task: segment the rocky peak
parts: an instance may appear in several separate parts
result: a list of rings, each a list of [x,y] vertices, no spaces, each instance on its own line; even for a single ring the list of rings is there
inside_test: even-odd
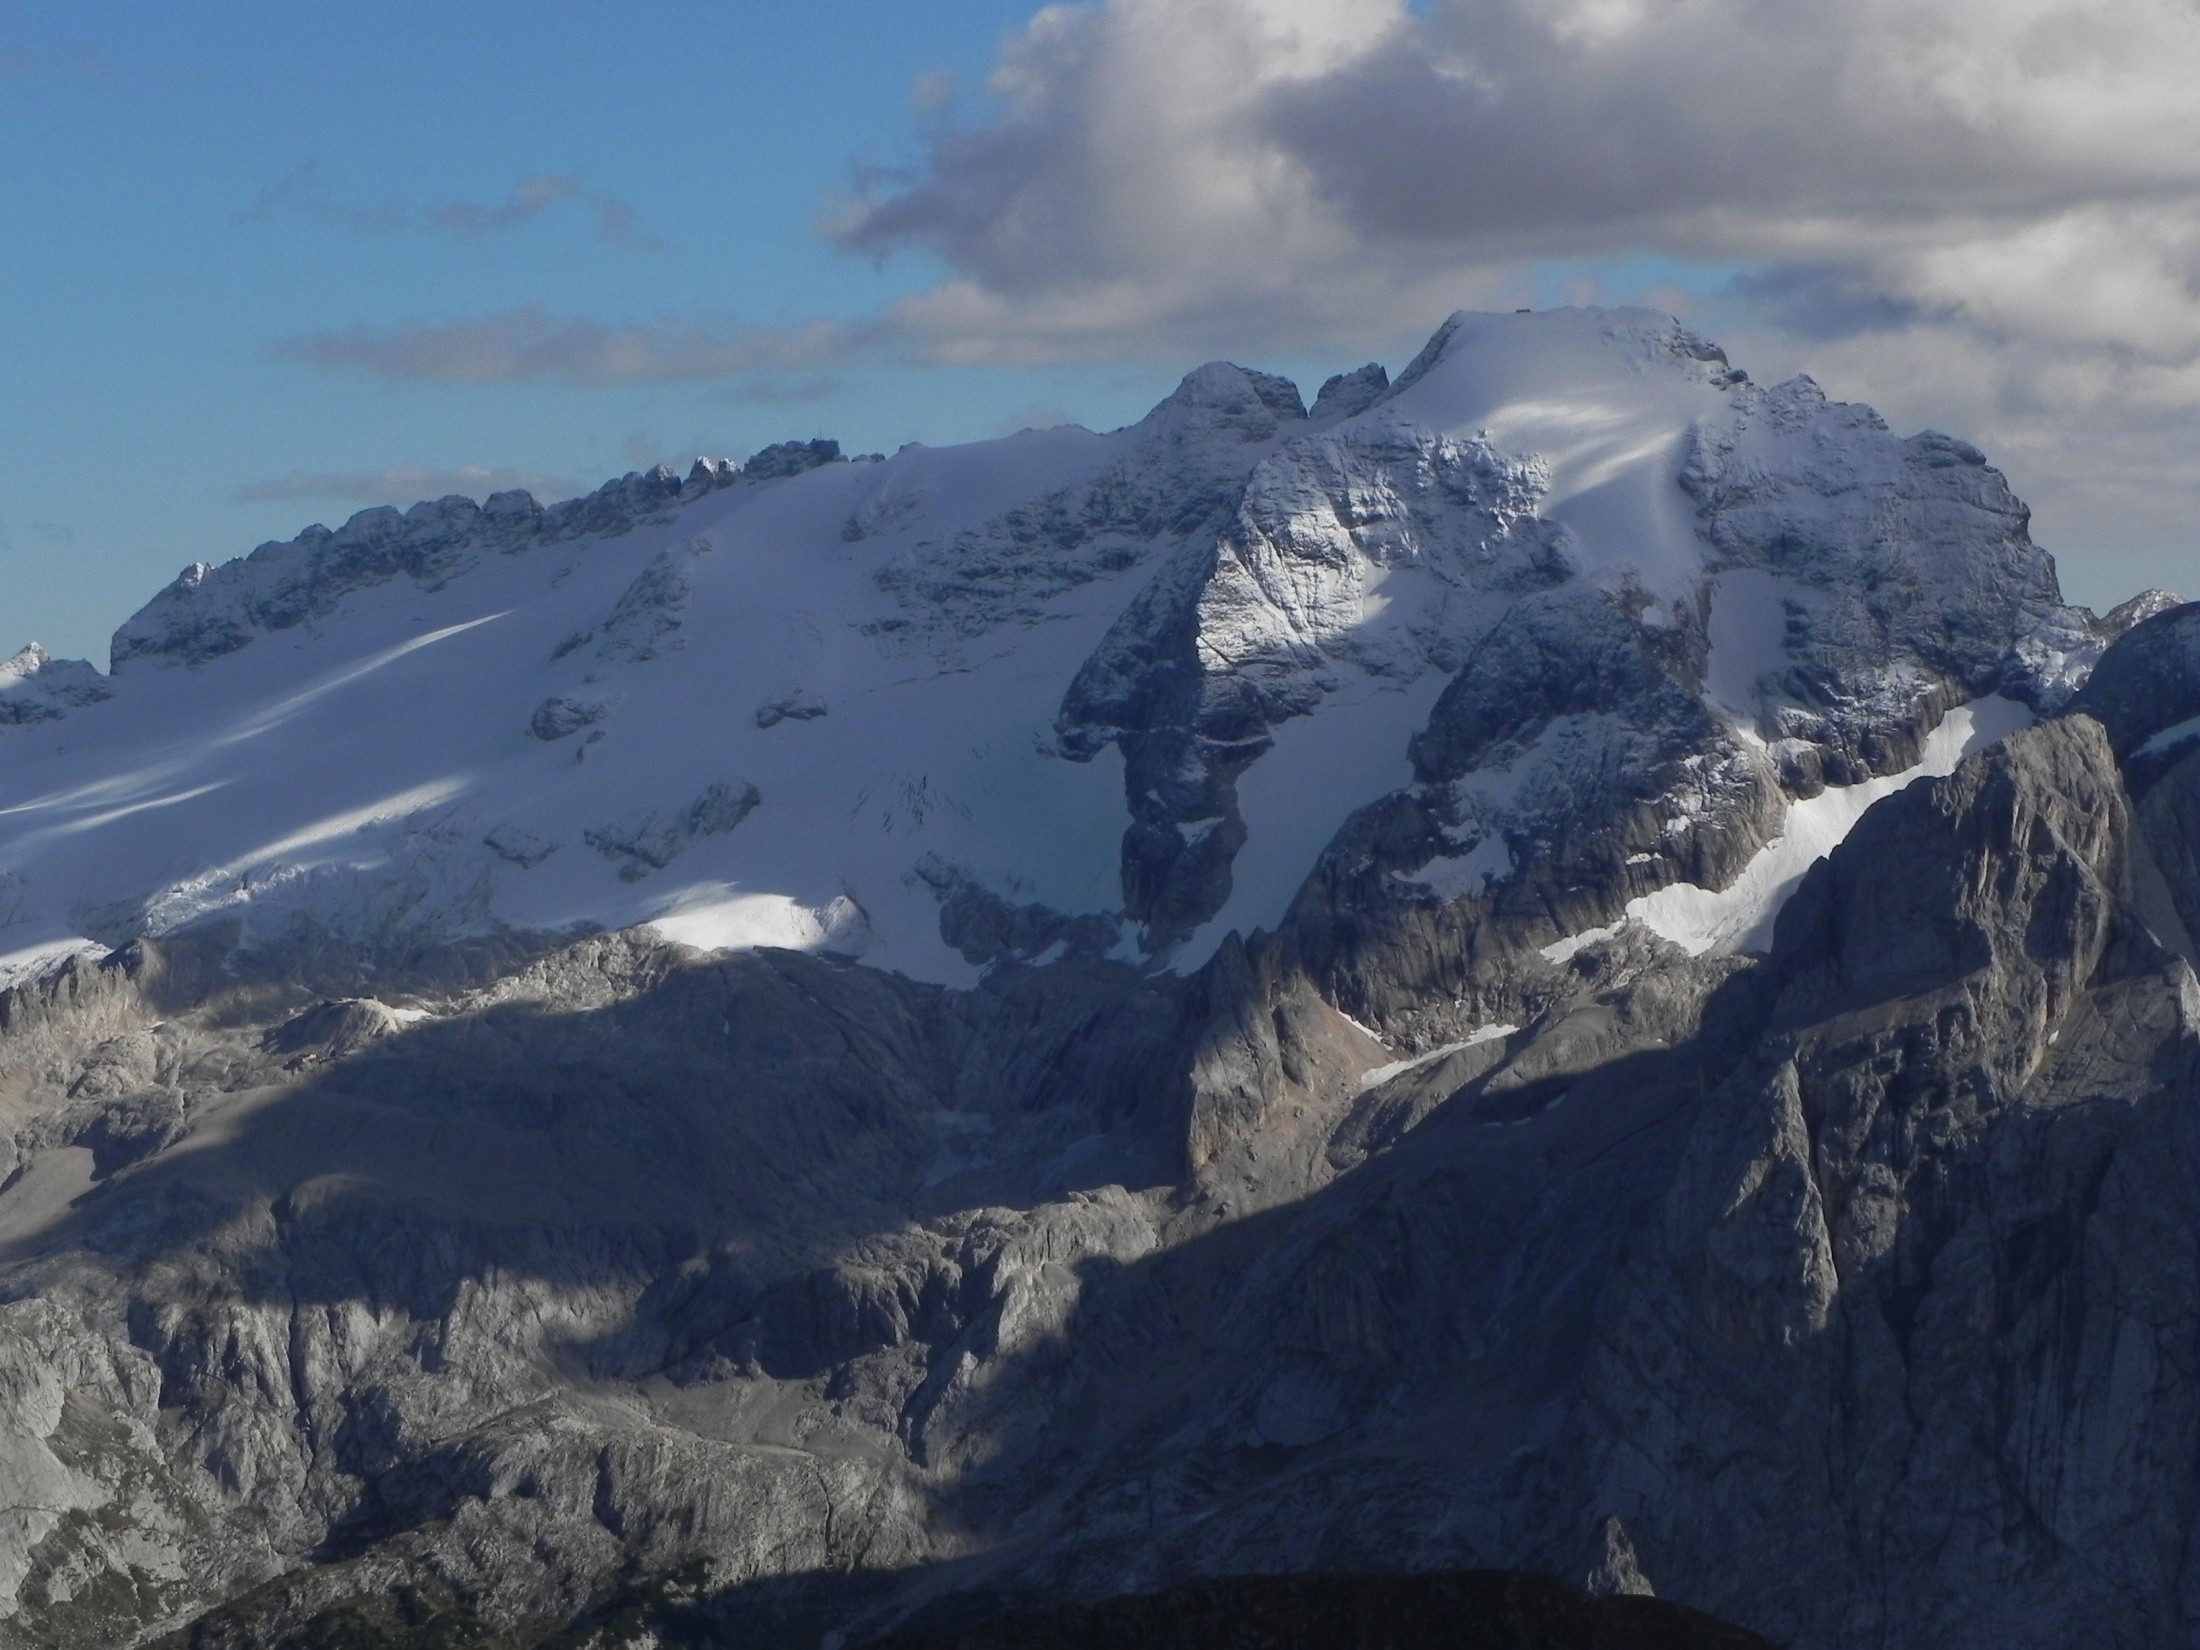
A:
[[[1370,363],[1352,371],[1334,375],[1322,384],[1308,417],[1315,422],[1347,418],[1366,409],[1380,399],[1391,386],[1386,367],[1379,363]]]
[[[1248,443],[1269,441],[1287,424],[1303,421],[1307,415],[1298,387],[1286,378],[1217,360],[1194,370],[1135,427],[1141,430],[1166,431],[1179,438],[1190,435],[1225,437]]]
[[[1665,312],[1634,308],[1568,308],[1508,315],[1459,310],[1448,317],[1392,384],[1389,394],[1397,398],[1447,367],[1478,377],[1505,376],[1515,367],[1542,373],[1553,386],[1581,370],[1672,373],[1715,388],[1725,388],[1747,379],[1730,368],[1724,351]]]
[[[2132,625],[2105,649],[2086,684],[2071,704],[2072,712],[2091,716],[2105,727],[2118,754],[2126,759],[2141,751],[2200,736],[2200,602],[2162,607]]]
[[[0,664],[0,724],[21,725],[55,720],[73,710],[109,698],[113,690],[105,678],[86,660],[54,660],[45,648],[34,641]]]
[[[2183,599],[2171,592],[2160,588],[2151,588],[2116,606],[2096,620],[2092,627],[2105,643],[2113,642],[2138,623],[2183,604]]]
[[[742,478],[753,481],[781,479],[839,461],[842,456],[838,441],[820,438],[806,441],[790,441],[766,446],[739,467]],[[697,473],[691,474],[690,484],[704,478],[715,484],[721,484],[722,469],[703,470],[703,460],[697,460]]]

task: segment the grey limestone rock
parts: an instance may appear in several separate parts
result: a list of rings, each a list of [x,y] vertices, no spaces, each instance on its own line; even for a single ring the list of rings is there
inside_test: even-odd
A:
[[[1115,949],[1121,938],[1121,924],[1113,917],[1098,913],[1071,915],[1037,902],[1018,902],[982,885],[965,870],[927,853],[911,873],[940,900],[940,931],[943,939],[973,964],[986,965],[1007,959],[1024,964],[1066,956],[1099,957]]]
[[[710,552],[710,540],[697,538],[680,554],[667,549],[653,558],[622,593],[604,619],[595,626],[568,635],[553,652],[553,660],[565,658],[594,642],[593,658],[614,663],[646,663],[665,648],[681,645],[669,639],[681,628],[682,616],[694,590],[685,565],[695,556]]]
[[[1772,971],[1782,983],[1761,1042],[1700,1116],[1659,1226],[1609,1298],[1590,1402],[1598,1432],[1583,1468],[1628,1498],[1628,1528],[1659,1569],[1753,1571],[1690,1595],[1714,1609],[1747,1596],[1763,1629],[1797,1643],[2169,1642],[2193,1607],[2176,1582],[2192,1519],[2196,1415],[2191,1383],[2175,1372],[2194,1333],[2193,1025],[2182,1007],[2191,975],[2150,938],[2129,905],[2131,825],[2099,727],[2072,720],[2029,733],[1875,809],[1783,915]],[[1705,1463],[1736,1450],[1733,1494],[1801,1520],[1775,1537],[1726,1522],[1699,1478]],[[1652,1393],[1679,1397],[1679,1413],[1646,1428]],[[1776,1545],[1793,1555],[1778,1572],[1750,1554]],[[1899,1570],[1903,1602],[1892,1606],[1884,1579]],[[1915,874],[1888,878],[1891,854]]]
[[[610,708],[604,701],[559,695],[544,700],[531,715],[527,731],[532,738],[548,743],[565,738],[604,719]]]
[[[1391,385],[1387,371],[1380,363],[1370,363],[1359,368],[1332,376],[1322,384],[1308,415],[1314,421],[1348,417],[1365,410],[1383,397]]]
[[[654,870],[664,869],[698,837],[723,834],[736,828],[762,801],[757,786],[743,778],[713,782],[686,808],[670,814],[652,809],[585,832],[584,840],[607,858],[625,861],[619,873],[625,880],[637,880]]]
[[[1253,463],[1306,418],[1296,386],[1279,377],[1217,361],[1194,371],[1131,431],[1138,438],[1131,451],[1081,487],[1048,494],[1018,506],[983,527],[942,541],[920,540],[879,570],[876,582],[900,603],[905,616],[874,627],[909,631],[946,650],[1005,625],[1039,624],[1057,597],[1096,580],[1118,576],[1161,550],[1200,555],[1233,509]],[[918,509],[917,501],[884,499],[850,525],[857,539]]]
[[[1636,1596],[1654,1596],[1655,1590],[1641,1571],[1639,1560],[1622,1524],[1615,1516],[1605,1520],[1598,1533],[1596,1556],[1584,1582],[1584,1588],[1593,1597]]]
[[[2093,718],[2105,727],[2119,755],[2127,759],[2145,749],[2149,759],[2168,754],[2171,742],[2188,736],[2181,727],[2200,718],[2200,602],[2163,608],[2132,626],[2108,648],[2070,709]]]
[[[1187,540],[1126,609],[1066,694],[1056,729],[1073,759],[1114,742],[1126,757],[1125,902],[1149,950],[1165,954],[1225,904],[1243,836],[1237,780],[1272,747],[1275,729],[1351,683],[1408,684],[1432,669],[1454,675],[1416,747],[1417,786],[1376,806],[1350,859],[1352,922],[1373,924],[1372,954],[1409,932],[1478,925],[1443,908],[1488,896],[1505,907],[1504,932],[1546,939],[1608,923],[1628,899],[1681,878],[1718,888],[1776,831],[1787,800],[1906,768],[1950,708],[1996,689],[2059,706],[2101,645],[2057,595],[2051,561],[2028,541],[2025,511],[1975,449],[1940,434],[1897,439],[1868,408],[1830,403],[1807,378],[1764,390],[1727,377],[1728,414],[1698,421],[1681,477],[1717,558],[1695,602],[1660,602],[1634,582],[1585,578],[1564,529],[1538,515],[1548,475],[1480,440],[1441,440],[1385,417],[1382,402],[1336,429],[1296,434],[1250,468],[1237,507],[1213,536]],[[1713,645],[1721,601],[1778,600],[1786,621],[1774,667],[1734,683]],[[1714,348],[1677,331],[1646,343],[1652,370],[1702,374],[1724,364]],[[1388,985],[1347,982],[1354,941],[1331,923],[1337,986],[1357,1009],[1377,1014]],[[1441,359],[1457,329],[1447,325],[1390,397]],[[1381,580],[1384,622],[1367,624],[1363,596]],[[1755,744],[1728,727],[1737,710]]]
[[[829,714],[829,705],[796,684],[758,707],[754,714],[755,725],[760,729],[768,729],[786,721],[807,721],[817,719]]]
[[[506,823],[493,828],[481,839],[501,860],[524,869],[530,869],[544,861],[561,846],[558,842],[514,824]]]
[[[2150,588],[2120,604],[2095,620],[2093,628],[2105,644],[2112,643],[2140,622],[2183,604],[2182,599],[2172,592],[2159,588]]]
[[[1231,886],[1230,865],[1244,839],[1234,794],[1237,777],[1270,748],[1274,726],[1309,711],[1355,676],[1408,684],[1431,670],[1457,669],[1474,635],[1494,621],[1507,599],[1565,578],[1564,534],[1533,514],[1541,483],[1536,469],[1488,448],[1378,424],[1292,441],[1253,469],[1235,514],[1212,542],[1188,543],[1128,608],[1072,683],[1056,723],[1065,752],[1081,758],[1112,742],[1123,750],[1133,823],[1123,842],[1126,909],[1145,924],[1149,949],[1170,947],[1223,905]],[[1361,625],[1362,598],[1372,578],[1390,568],[1426,576],[1390,625],[1373,633]]]
[[[196,563],[115,632],[111,668],[119,670],[142,661],[191,665],[235,651],[260,636],[328,616],[353,592],[405,576],[426,584],[453,574],[471,555],[518,552],[579,537],[615,538],[641,522],[664,520],[679,506],[746,477],[744,472],[724,462],[698,459],[685,483],[665,466],[627,474],[582,497],[546,508],[519,489],[492,494],[482,505],[458,494],[416,504],[403,512],[384,506],[358,512],[336,531],[316,524],[291,541],[265,543],[247,556],[217,567]]]
[[[2160,1645],[2190,1626],[2179,1556],[2193,1529],[2199,1198],[2190,1104],[2200,1073],[2200,987],[2139,915],[2136,817],[2102,728],[2076,716],[2028,732],[1878,806],[1788,908],[1767,961],[1614,950],[1552,976],[1517,1031],[1405,1062],[1330,1002],[1284,936],[1237,945],[1181,984],[1097,960],[999,972],[969,993],[785,952],[708,959],[632,936],[586,939],[433,998],[434,1014],[401,1027],[379,1003],[288,999],[151,947],[0,995],[0,1100],[20,1164],[0,1207],[6,1461],[33,1512],[0,1547],[18,1618],[56,1645],[131,1643],[220,1604],[234,1644],[266,1644],[347,1600],[431,1588],[490,1620],[549,1634],[650,1573],[739,1622],[783,1595],[860,1638],[935,1595],[1003,1586],[1085,1597],[1232,1570],[1526,1566],[1683,1600],[1800,1646]]]
[[[269,1030],[261,1044],[269,1054],[286,1057],[295,1064],[346,1058],[379,1039],[397,1033],[404,1021],[386,1005],[368,997],[323,1001]]]
[[[830,439],[818,438],[805,441],[791,441],[772,444],[752,455],[740,468],[741,478],[752,481],[767,481],[787,478],[842,460],[839,442]]]

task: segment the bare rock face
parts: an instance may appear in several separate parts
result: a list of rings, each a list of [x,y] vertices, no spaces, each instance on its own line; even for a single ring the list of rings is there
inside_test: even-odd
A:
[[[364,1049],[368,1044],[397,1032],[404,1022],[400,1015],[372,998],[323,1001],[273,1028],[262,1040],[264,1050],[301,1064],[319,1060],[340,1059]]]
[[[2143,751],[2149,759],[2168,757],[2173,749],[2200,735],[2200,602],[2168,607],[2134,625],[2104,654],[2072,708],[2095,718],[2105,727],[2119,755],[2128,758]]]
[[[2159,935],[2193,966],[2200,962],[2200,768],[2200,604],[2176,604],[2165,598],[2129,627],[2108,650],[2073,708],[2100,721],[2121,759],[2142,828],[2145,850],[2137,864],[2141,903]]]
[[[2167,1642],[2190,1614],[2174,1584],[2192,1533],[2200,1410],[2177,1348],[2193,1344],[2196,1192],[2190,1106],[2200,1072],[2191,971],[2148,933],[2130,905],[2135,831],[2103,730],[2077,717],[2024,735],[1882,805],[1812,877],[1782,919],[1767,1029],[1700,1118],[1661,1216],[1656,1258],[1637,1257],[1603,1322],[1592,1387],[1602,1484],[1658,1574],[1712,1564],[1753,1567],[1699,1476],[1718,1457],[1744,1502],[1824,1509],[1773,1541],[1795,1554],[1783,1576],[1695,1594],[1715,1608],[1750,1591],[1767,1631],[1799,1642]],[[1895,1569],[1906,1571],[1899,1611],[1884,1604]],[[1645,1405],[1681,1408],[1645,1432]]]
[[[1280,943],[1227,951],[1182,991],[1097,963],[1010,972],[970,995],[786,954],[710,961],[625,939],[590,940],[405,1022],[377,1003],[310,1006],[254,1044],[238,999],[164,1008],[172,968],[148,951],[7,998],[17,1110],[75,1142],[161,1094],[184,1121],[178,1146],[117,1160],[36,1145],[14,1191],[56,1185],[9,1233],[12,1479],[41,1507],[10,1548],[18,1615],[52,1644],[122,1643],[235,1594],[189,1643],[262,1644],[415,1590],[523,1634],[644,1606],[626,1578],[657,1575],[645,1614],[869,1632],[958,1594],[1089,1596],[1216,1572],[1500,1564],[1555,1570],[1606,1595],[1655,1591],[1800,1646],[2174,1643],[2193,1617],[2180,1577],[2195,1521],[2200,1196],[2190,1102],[2200,1083],[2200,988],[2136,912],[2145,835],[2100,724],[2077,716],[2021,735],[1885,802],[1805,881],[1765,962],[1611,950],[1524,1032],[1370,1072],[1382,1046],[1327,1003]]]
[[[620,862],[620,877],[633,881],[668,866],[698,837],[724,834],[740,825],[763,800],[756,786],[743,778],[712,782],[686,808],[665,815],[650,809],[585,833],[585,840],[607,858]]]

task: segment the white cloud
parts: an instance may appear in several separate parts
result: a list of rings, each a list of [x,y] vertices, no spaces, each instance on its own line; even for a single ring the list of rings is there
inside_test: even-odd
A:
[[[2188,0],[1843,0],[1437,0],[1416,14],[1388,0],[1106,0],[1043,11],[1003,55],[986,122],[937,134],[918,174],[872,184],[832,225],[844,245],[876,255],[916,247],[946,259],[954,276],[898,308],[894,323],[935,359],[1009,361],[1317,348],[1426,328],[1452,306],[1509,302],[1530,265],[1650,255],[1745,271],[1698,312],[1757,371],[1806,369],[1904,423],[1935,421],[1986,443],[2040,508],[2044,533],[2077,572],[2091,552],[2160,570],[2200,534],[2200,483],[2191,460],[2200,414],[2200,13]]]
[[[1418,17],[1391,0],[1108,0],[1046,9],[1004,50],[986,122],[939,131],[916,175],[870,181],[830,224],[843,245],[877,255],[915,246],[943,256],[957,277],[904,312],[934,336],[1088,354],[1104,334],[1136,349],[1158,334],[1289,336],[1346,316],[1428,320],[1433,289],[1488,281],[1526,260],[1654,252],[1709,261],[1842,266],[1849,286],[1923,309],[1992,300],[2014,321],[2084,268],[2092,333],[2152,345],[2200,309],[2179,281],[2200,199],[2200,129],[2189,88],[2200,69],[2200,13],[2182,0],[2004,0],[1988,12],[1971,0],[1659,0],[1443,0]],[[2151,282],[2095,254],[2134,237],[2159,258]],[[2046,324],[2073,327],[2075,304]]]
[[[1303,167],[1267,127],[1268,95],[1355,62],[1408,17],[1396,0],[1114,0],[1106,5],[1049,6],[1007,44],[991,81],[988,119],[934,130],[925,168],[907,177],[871,177],[828,218],[828,232],[849,249],[880,256],[913,246],[944,257],[955,276],[896,310],[895,321],[933,360],[1004,362],[1137,356],[1153,360],[1265,337],[1315,343],[1363,300],[1372,275],[1395,281],[1397,260],[1354,269],[1352,227],[1313,193]],[[1439,315],[1453,303],[1425,295],[1400,307]]]
[[[885,259],[908,249],[943,261],[945,277],[868,319],[781,327],[623,326],[521,309],[480,320],[332,333],[290,341],[283,353],[325,366],[452,381],[558,379],[581,385],[697,378],[797,379],[851,360],[1006,365],[1394,347],[1455,307],[1520,303],[1529,271],[1558,262],[1583,293],[1621,260],[1648,257],[1741,273],[1696,282],[1697,315],[1756,373],[1803,368],[1904,423],[1940,422],[1986,444],[2043,512],[2044,537],[2161,546],[2194,540],[2200,493],[2189,458],[2200,392],[2200,8],[2187,0],[1427,0],[1092,0],[1044,8],[1006,45],[974,119],[936,77],[917,88],[924,160],[905,174],[870,174],[826,212],[825,231],[850,251]]]

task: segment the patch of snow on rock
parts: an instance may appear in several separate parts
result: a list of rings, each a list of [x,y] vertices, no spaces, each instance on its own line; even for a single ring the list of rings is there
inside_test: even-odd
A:
[[[743,891],[722,885],[691,890],[645,926],[665,939],[703,950],[736,950],[769,947],[857,956],[867,949],[871,936],[868,918],[856,902],[844,895],[813,908],[783,895]]]
[[[1616,937],[1627,925],[1624,918],[1622,922],[1583,931],[1540,948],[1540,954],[1547,960],[1555,964],[1564,964],[1588,946]]]
[[[1403,1073],[1427,1065],[1452,1054],[1515,1034],[1520,1028],[1513,1024],[1496,1024],[1478,1028],[1463,1039],[1440,1046],[1425,1053],[1374,1068],[1362,1074],[1359,1080],[1360,1091],[1366,1092]]]
[[[1770,948],[1777,915],[1810,867],[1837,847],[1872,805],[1922,779],[1946,776],[1969,755],[2032,723],[2028,708],[1997,695],[1952,710],[1925,741],[1920,761],[1909,769],[1850,786],[1829,788],[1817,796],[1790,804],[1781,833],[1761,848],[1726,889],[1714,890],[1679,882],[1630,901],[1622,925],[1639,924],[1696,956],[1716,951],[1762,953]],[[1586,944],[1617,932],[1617,926],[1545,947],[1544,956],[1561,962]]]
[[[2152,736],[2135,754],[2143,756],[2159,755],[2175,746],[2200,737],[2200,716],[2173,725]]]

